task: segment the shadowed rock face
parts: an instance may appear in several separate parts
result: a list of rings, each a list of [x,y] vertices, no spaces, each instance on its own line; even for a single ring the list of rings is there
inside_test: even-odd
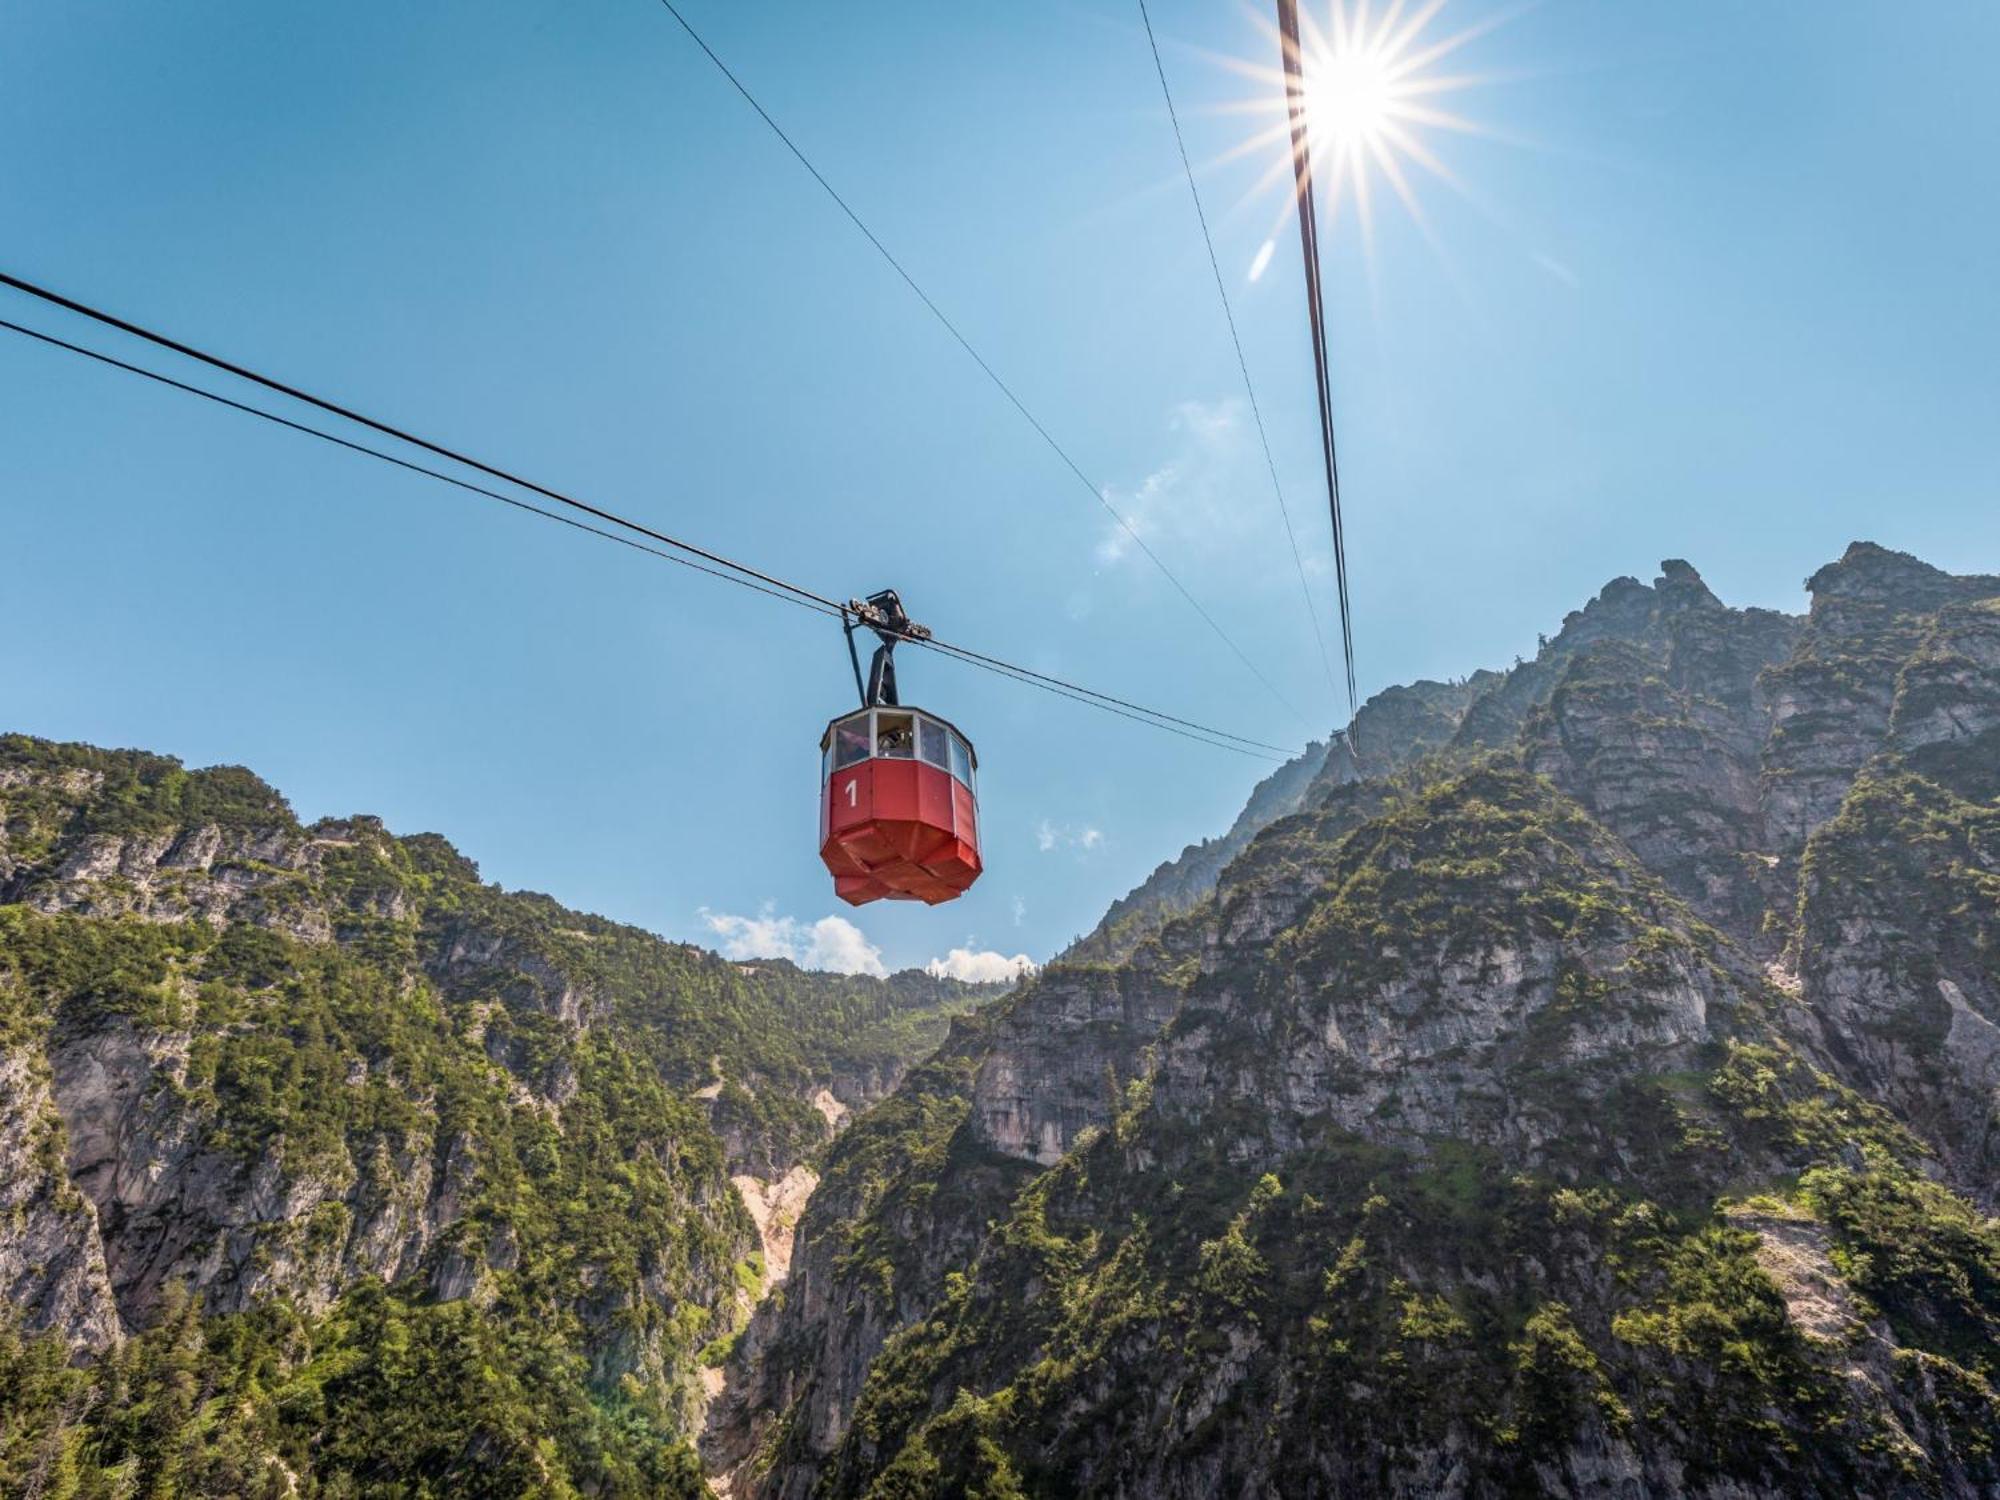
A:
[[[1987,1494],[1999,1492],[2000,1231],[1985,1217],[2000,1199],[2000,580],[1956,577],[1861,543],[1813,578],[1806,618],[1724,606],[1686,563],[1668,562],[1652,585],[1618,579],[1515,670],[1379,695],[1356,722],[1360,756],[1333,756],[1291,810],[1264,822],[1182,915],[1125,913],[1119,953],[1072,954],[975,1025],[840,1142],[800,1229],[793,1282],[810,1293],[761,1310],[708,1441],[742,1495],[1053,1493],[1094,1496]]]
[[[1069,968],[1058,974],[1030,1013],[1015,1012],[996,1021],[999,1033],[978,1074],[974,1110],[981,1139],[1005,1154],[1048,1164],[1058,1159],[1082,1129],[1105,1121],[1118,1104],[1118,1089],[1140,1069],[1144,1052],[1179,1008],[1181,992],[1169,971],[1180,951],[1157,942],[1117,969]]]
[[[75,1351],[107,1348],[119,1335],[118,1313],[92,1201],[70,1183],[63,1169],[62,1125],[43,1062],[30,1048],[16,1046],[0,1052],[0,1209],[10,1228],[0,1239],[0,1283],[7,1305],[29,1333],[53,1330]]]
[[[1820,1043],[1842,1076],[1907,1120],[1935,1150],[1952,1180],[1990,1212],[2000,1208],[2000,932],[2000,804],[1961,799],[1940,782],[1884,767],[1850,792],[1839,815],[1813,837],[1804,860],[1792,954],[1804,998],[1818,1023]]]
[[[1774,725],[1764,753],[1766,814],[1776,837],[1791,851],[1835,815],[1853,778],[1870,757],[1885,747],[1899,685],[1939,626],[1939,612],[1954,605],[1975,604],[2000,594],[2000,581],[1990,577],[1952,577],[1905,555],[1858,542],[1837,562],[1820,570],[1807,582],[1814,601],[1798,646],[1767,678]],[[1911,685],[1920,695],[1933,669],[1920,664]]]

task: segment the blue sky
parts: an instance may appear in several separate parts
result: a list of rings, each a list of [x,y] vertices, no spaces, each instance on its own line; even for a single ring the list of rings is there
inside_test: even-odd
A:
[[[1106,518],[657,7],[644,0],[347,5],[0,0],[0,263],[837,596],[892,585],[940,635],[1263,739],[1299,743],[1336,722],[1252,432],[1135,5],[853,6],[685,0],[690,17],[1304,715],[1251,680],[1160,576],[1113,545]],[[1426,135],[1469,194],[1419,178],[1429,233],[1388,207],[1367,253],[1349,215],[1336,224],[1327,267],[1362,690],[1508,662],[1611,577],[1685,555],[1728,601],[1801,608],[1801,578],[1862,536],[1962,569],[1999,570],[2000,129],[1989,91],[2000,9],[1984,3],[1547,4],[1514,9],[1440,67],[1484,78],[1450,102],[1492,133]],[[961,949],[1047,956],[1162,859],[1228,824],[1260,767],[916,653],[904,666],[904,696],[952,716],[981,747],[988,875],[943,909],[839,906],[813,852],[818,731],[853,695],[838,631],[813,617],[10,338],[0,340],[0,516],[9,648],[0,657],[3,727],[256,767],[308,817],[364,810],[452,837],[491,877],[683,938],[893,968]],[[1254,87],[1220,59],[1273,60],[1260,8],[1159,0],[1154,12],[1318,599],[1331,608],[1296,243],[1284,230],[1261,278],[1248,273],[1283,207],[1266,152],[1220,161],[1254,127],[1221,107]],[[1483,0],[1452,0],[1435,36],[1504,15]],[[63,319],[0,293],[0,315],[71,333]]]

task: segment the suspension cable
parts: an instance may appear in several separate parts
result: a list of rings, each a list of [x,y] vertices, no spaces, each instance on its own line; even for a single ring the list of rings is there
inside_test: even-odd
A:
[[[1303,61],[1296,0],[1277,0],[1300,238],[1303,259],[1325,471],[1334,548],[1348,694],[1350,727],[1357,708],[1350,602],[1321,277],[1321,269],[1303,77]]]
[[[1302,752],[1275,747],[1267,748],[1254,741],[1230,742],[1214,737],[1227,733],[1204,726],[1178,727],[1187,721],[1171,721],[1149,710],[1130,711],[1117,705],[1120,700],[1110,699],[1028,670],[933,639],[914,641],[918,644],[961,662],[1087,705],[1118,716],[1219,749],[1271,763],[1284,763]],[[1231,735],[1228,740],[1241,741],[1241,737]]]
[[[847,621],[849,610],[844,604],[605,510],[515,477],[506,471],[382,423],[355,415],[354,420],[457,462],[551,497],[679,551],[668,551],[440,470],[0,317],[0,328],[113,368],[432,479],[825,616]],[[1159,711],[945,641],[914,637],[905,638],[969,664],[1198,742],[1264,759],[1286,759],[1291,750]],[[328,410],[348,415],[343,408],[81,304],[49,293],[46,299],[79,313]],[[42,290],[0,271],[0,281],[39,296]]]
[[[56,306],[444,458],[525,489],[596,518],[616,524],[668,546],[828,608],[840,609],[838,602],[812,592],[494,466],[463,453],[136,324],[0,270],[0,283]]]
[[[137,376],[453,486],[549,520],[637,550],[788,603],[842,619],[845,613],[836,606],[824,606],[807,598],[766,587],[750,579],[709,566],[438,470],[185,382],[0,317],[0,328]]]
[[[1023,400],[883,242],[671,0],[659,0],[662,6],[819,186],[1063,464],[1087,490],[1213,632],[1272,695],[1301,722],[1312,723],[1269,678],[1181,580]]]
[[[1331,662],[1275,462],[1264,419],[1249,369],[1202,199],[1195,178],[1173,96],[1145,0],[1137,1],[1163,96],[1245,390],[1251,408],[1271,484],[1282,517],[1287,540],[1295,562],[1301,595],[1330,689],[1338,693]]]

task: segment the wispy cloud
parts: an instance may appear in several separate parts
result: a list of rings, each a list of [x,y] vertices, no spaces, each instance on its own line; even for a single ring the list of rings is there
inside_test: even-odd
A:
[[[1533,251],[1532,258],[1539,266],[1560,281],[1573,288],[1580,286],[1580,281],[1575,271],[1554,257],[1539,251]]]
[[[1184,401],[1174,407],[1168,421],[1169,456],[1133,487],[1107,486],[1105,498],[1131,528],[1108,519],[1095,545],[1095,561],[1100,568],[1114,568],[1134,558],[1144,561],[1135,535],[1173,563],[1200,554],[1210,566],[1225,559],[1240,567],[1253,555],[1261,558],[1278,519],[1246,403],[1233,397],[1216,402]]]
[[[1007,956],[993,950],[974,950],[967,948],[952,948],[945,958],[932,960],[925,965],[926,971],[936,977],[946,977],[974,983],[989,983],[1019,978],[1035,972],[1037,966],[1025,953]]]
[[[1043,854],[1065,849],[1086,853],[1093,852],[1104,845],[1105,837],[1102,830],[1090,825],[1057,824],[1043,818],[1037,825],[1036,834],[1037,847]]]
[[[768,904],[755,917],[701,910],[702,920],[718,940],[718,950],[726,957],[738,960],[766,958],[791,960],[802,968],[881,977],[888,973],[879,948],[868,941],[857,925],[840,916],[826,916],[807,924],[794,917],[777,915]]]

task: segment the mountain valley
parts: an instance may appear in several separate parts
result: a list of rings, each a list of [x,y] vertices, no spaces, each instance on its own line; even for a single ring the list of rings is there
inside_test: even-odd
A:
[[[0,1493],[42,1496],[671,1495],[941,1497],[1995,1495],[2000,1481],[2000,586],[1861,542],[1812,577],[1806,615],[1725,606],[1685,561],[1610,584],[1514,668],[1394,688],[1258,788],[1233,828],[1162,866],[1071,948],[1017,987],[807,973],[783,961],[740,963],[494,885],[438,835],[397,836],[366,816],[305,824],[253,773],[11,735],[0,746]]]

